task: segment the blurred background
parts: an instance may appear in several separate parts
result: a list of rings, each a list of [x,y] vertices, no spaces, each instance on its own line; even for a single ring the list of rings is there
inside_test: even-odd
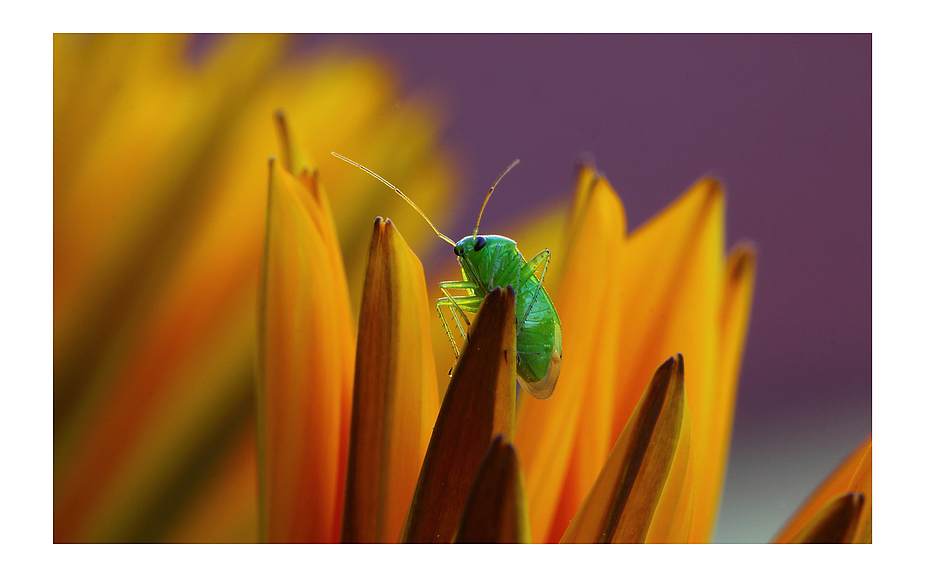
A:
[[[623,200],[630,232],[668,205],[700,177],[710,172],[726,184],[726,246],[748,239],[758,246],[758,273],[749,335],[744,357],[724,496],[714,542],[768,542],[816,485],[871,432],[871,68],[871,35],[401,35],[370,35],[308,35],[285,39],[217,36],[89,39],[55,35],[55,540],[246,540],[254,524],[254,507],[231,512],[226,504],[253,491],[252,367],[255,285],[262,243],[267,157],[279,153],[270,112],[283,106],[331,191],[358,189],[359,198],[331,198],[356,304],[370,221],[378,213],[401,221],[401,232],[421,258],[430,279],[454,264],[450,252],[402,202],[360,172],[329,157],[330,149],[354,158],[400,186],[452,239],[470,233],[487,188],[514,157],[521,160],[492,197],[480,230],[501,235],[570,205],[575,162],[592,158]],[[240,532],[216,535],[204,533],[218,521]]]
[[[718,176],[727,186],[727,247],[744,238],[754,241],[759,248],[758,274],[750,329],[742,370],[725,491],[714,538],[718,542],[767,542],[818,483],[871,431],[871,310],[872,56],[870,35],[569,35],[307,35],[298,44],[306,52],[326,45],[378,54],[392,63],[408,93],[425,92],[438,95],[449,113],[444,140],[461,155],[460,189],[450,218],[437,225],[452,238],[461,238],[470,228],[488,186],[513,157],[522,163],[506,177],[483,217],[482,230],[503,233],[508,216],[568,201],[574,162],[591,156],[622,198],[630,231],[664,208],[705,172]],[[422,255],[427,267],[446,255]]]

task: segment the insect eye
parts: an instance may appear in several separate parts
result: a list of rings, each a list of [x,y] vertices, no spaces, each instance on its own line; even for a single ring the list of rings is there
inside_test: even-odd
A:
[[[474,250],[477,251],[481,250],[486,244],[486,240],[483,236],[478,236],[476,239],[474,246]]]
[[[458,256],[462,256],[462,247],[457,245],[457,246],[454,247],[454,253]]]

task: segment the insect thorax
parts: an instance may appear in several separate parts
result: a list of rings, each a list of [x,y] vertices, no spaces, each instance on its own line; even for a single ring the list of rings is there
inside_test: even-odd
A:
[[[469,280],[480,284],[486,292],[496,287],[510,285],[516,288],[520,269],[524,262],[523,258],[517,249],[517,245],[512,239],[498,235],[481,235],[474,238],[470,236],[461,240],[456,244],[454,249],[465,277]]]

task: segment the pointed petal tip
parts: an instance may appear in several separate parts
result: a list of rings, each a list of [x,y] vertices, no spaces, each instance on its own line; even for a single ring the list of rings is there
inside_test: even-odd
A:
[[[864,507],[865,499],[864,493],[854,492],[848,492],[830,501],[790,543],[825,544],[850,543]]]
[[[529,541],[522,470],[514,446],[503,433],[494,437],[481,463],[464,508],[455,539],[456,543],[524,543]]]
[[[758,244],[749,240],[741,240],[736,243],[730,251],[728,257],[731,269],[731,275],[732,279],[739,279],[750,269],[756,267],[759,250]]]
[[[515,298],[513,289],[498,287],[487,294],[471,325],[469,339],[461,353],[449,384],[432,433],[402,537],[403,542],[451,542],[459,523],[465,502],[486,451],[499,433],[510,434],[513,426],[516,366],[511,352],[516,348],[514,325]]]
[[[641,543],[645,542],[673,463],[681,435],[685,403],[683,368],[683,357],[679,354],[668,358],[655,371],[632,416],[614,446],[594,485],[585,498],[560,541],[564,543]]]
[[[722,195],[725,191],[725,187],[721,178],[716,175],[711,173],[707,173],[698,180],[697,184],[705,186],[710,195]]]

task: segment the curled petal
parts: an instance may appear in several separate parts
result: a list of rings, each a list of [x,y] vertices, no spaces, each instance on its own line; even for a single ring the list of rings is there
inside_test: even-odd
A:
[[[493,438],[499,434],[510,435],[513,424],[516,380],[516,348],[514,314],[515,298],[513,288],[495,289],[488,293],[473,322],[469,340],[462,352],[440,409],[420,473],[403,533],[403,542],[451,543],[458,527],[466,500],[483,458]]]
[[[421,264],[390,221],[377,218],[374,224],[360,313],[342,541],[354,543],[396,543],[400,535],[437,413],[437,387],[428,324],[430,308]]]

